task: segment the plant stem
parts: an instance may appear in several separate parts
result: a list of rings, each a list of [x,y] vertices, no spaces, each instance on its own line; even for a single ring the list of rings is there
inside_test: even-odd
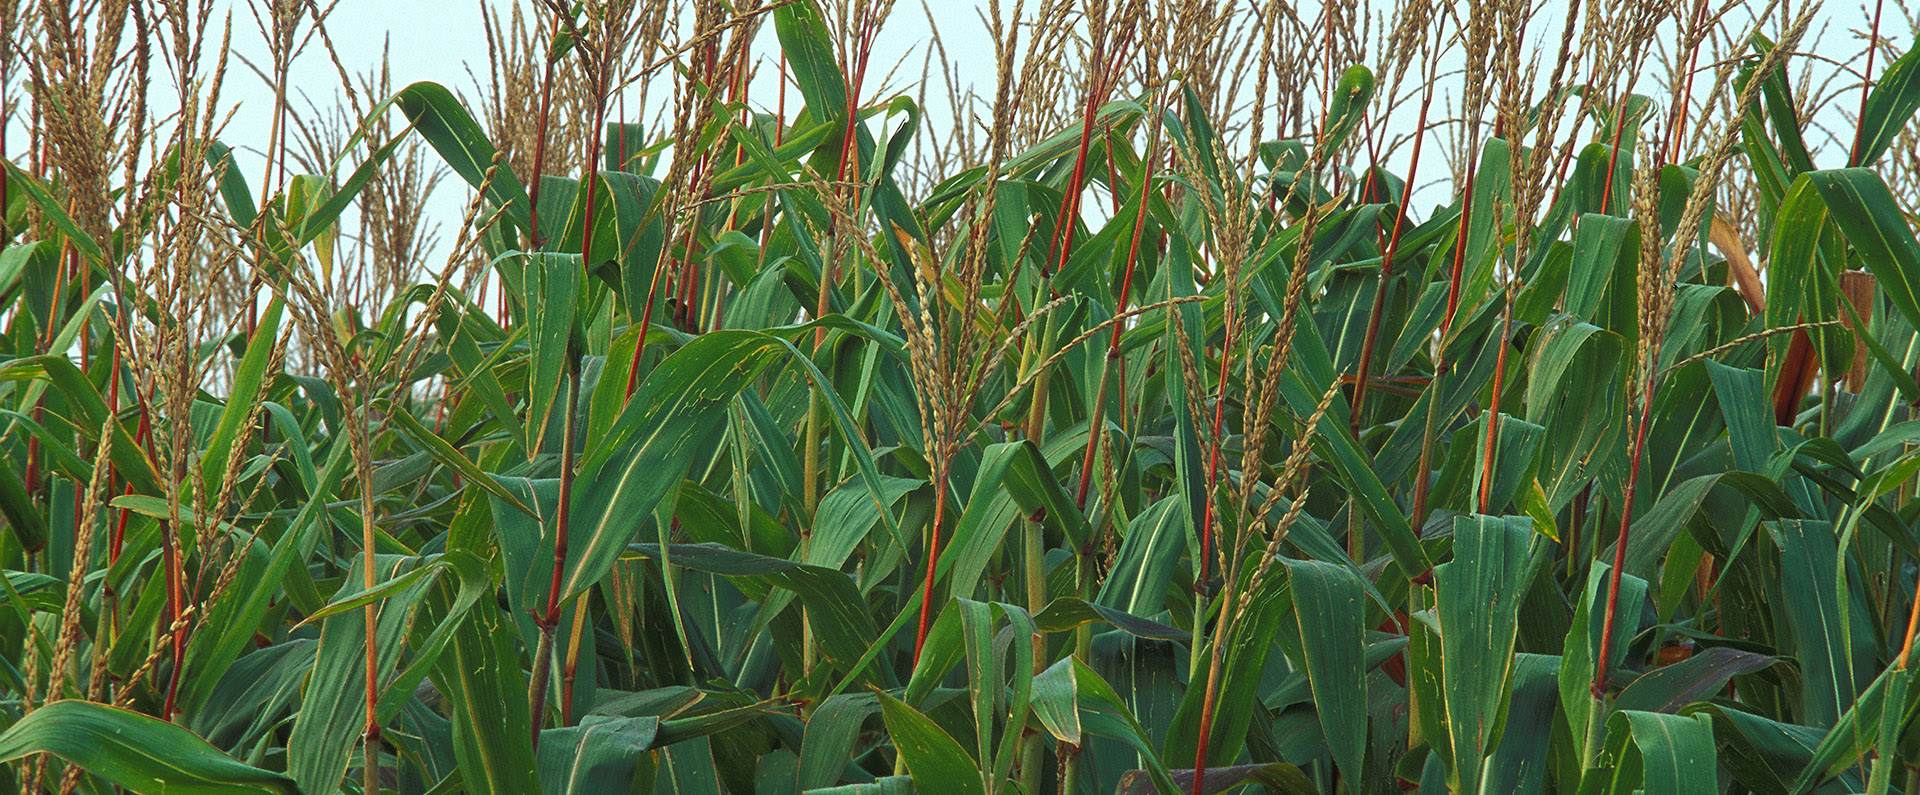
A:
[[[1416,472],[1415,492],[1411,517],[1414,531],[1418,535],[1424,526],[1428,510],[1433,447],[1436,435],[1435,425],[1439,418],[1439,403],[1443,398],[1443,381],[1447,371],[1446,349],[1451,339],[1452,325],[1459,305],[1464,264],[1468,240],[1475,179],[1477,172],[1477,156],[1470,151],[1466,178],[1461,200],[1461,213],[1456,235],[1449,279],[1449,295],[1435,350],[1433,376],[1428,387],[1428,410]]]
[[[1027,518],[1023,532],[1023,567],[1025,578],[1027,607],[1032,614],[1037,615],[1045,608],[1047,599],[1044,565],[1044,528],[1037,515]],[[1029,793],[1040,793],[1045,769],[1045,741],[1042,732],[1035,732],[1023,737],[1021,756],[1021,775],[1022,789]],[[1031,675],[1036,676],[1046,670],[1047,644],[1044,633],[1035,633],[1031,638],[1033,661]]]
[[[1204,594],[1212,556],[1214,531],[1218,520],[1215,495],[1218,481],[1222,450],[1224,444],[1223,429],[1227,387],[1229,380],[1232,346],[1237,336],[1239,314],[1234,300],[1226,304],[1223,341],[1213,416],[1211,420],[1209,460],[1205,482],[1205,508],[1199,542],[1199,560],[1194,585],[1195,594]],[[1234,294],[1233,286],[1229,284],[1227,294]]]
[[[603,132],[606,122],[609,52],[603,49],[598,60],[588,59],[594,70],[592,127],[588,130],[587,152],[581,176],[586,182],[580,246],[582,266],[591,271],[594,266],[593,245],[596,227],[596,197],[600,162],[604,145]],[[562,674],[561,726],[572,725],[575,681],[583,626],[586,622],[590,600],[584,593],[576,606]],[[562,501],[567,501],[573,475],[574,415],[577,411],[578,371],[575,363],[570,387],[562,465]],[[540,722],[535,712],[535,726]]]
[[[812,531],[823,486],[820,482],[820,449],[825,406],[820,391],[829,388],[826,384],[816,384],[809,390],[808,411],[806,415],[802,489],[806,519],[801,525],[799,545],[801,560],[807,560],[812,544]],[[803,604],[801,608],[802,630],[802,676],[812,674],[817,661],[811,611]],[[816,336],[814,353],[817,357],[820,347],[820,338]]]
[[[578,662],[584,627],[588,620],[588,609],[591,601],[585,593],[575,602],[566,659],[562,674],[561,726],[573,725],[575,703],[574,696]]]
[[[1628,479],[1624,487],[1621,515],[1612,567],[1609,576],[1608,594],[1604,613],[1603,626],[1593,679],[1589,689],[1596,702],[1604,697],[1609,678],[1609,663],[1615,630],[1620,585],[1632,515],[1632,510],[1652,408],[1655,380],[1655,375],[1649,375],[1645,387],[1644,404],[1635,435]]]
[[[1858,122],[1855,138],[1850,151],[1848,163],[1850,167],[1860,166],[1865,156],[1864,148],[1866,129],[1866,114],[1868,101],[1874,82],[1873,72],[1878,45],[1882,11],[1884,10],[1884,0],[1876,0],[1875,10],[1868,39],[1865,69],[1862,73],[1864,77],[1861,87],[1861,96],[1857,118]]]
[[[568,390],[566,414],[563,420],[563,444],[557,508],[554,523],[554,549],[553,566],[545,610],[538,622],[542,634],[535,660],[530,697],[532,742],[537,748],[549,685],[555,631],[560,618],[562,581],[568,552],[571,499],[575,478],[573,462],[577,439],[577,419],[580,385],[579,360],[569,353],[567,386]]]
[[[1687,99],[1691,94],[1698,58],[1700,41],[1693,39],[1700,26],[1708,24],[1710,11],[1706,0],[1697,0],[1692,20],[1681,35],[1689,40],[1687,66],[1683,73],[1680,90],[1675,93],[1670,114],[1669,126],[1670,130],[1658,162],[1665,163],[1673,162],[1677,154],[1687,125],[1689,105]]]
[[[533,168],[528,188],[529,194],[529,249],[538,250],[544,245],[545,239],[541,237],[539,228],[540,214],[539,202],[550,127],[552,88],[555,59],[550,52],[545,60],[541,85]],[[553,26],[556,33],[559,25],[556,18]],[[505,323],[507,319],[503,316],[500,322]],[[502,295],[505,296],[506,291],[503,286]]]
[[[177,513],[163,531],[164,540],[163,563],[167,571],[167,609],[164,614],[165,630],[169,633],[174,668],[169,683],[162,713],[164,719],[171,721],[177,710],[177,695],[185,663],[186,637],[184,582],[186,578],[184,556],[181,542],[182,524]],[[175,358],[176,377],[179,383],[191,383],[187,376],[190,365],[188,355],[177,350],[171,353]],[[176,455],[173,470],[173,482],[178,488],[186,483],[187,463],[185,455]],[[372,554],[369,546],[367,554]]]
[[[1395,260],[1408,214],[1406,207],[1417,176],[1433,89],[1430,83],[1422,100],[1405,188],[1389,240],[1384,252],[1374,298],[1357,366],[1358,373],[1351,412],[1352,433],[1357,439],[1363,424],[1363,414],[1370,383],[1373,362]]]
[[[1100,385],[1094,396],[1090,414],[1088,444],[1083,457],[1080,477],[1076,492],[1076,506],[1084,510],[1091,483],[1091,478],[1100,430],[1103,424],[1105,403],[1110,379],[1120,360],[1123,324],[1115,323],[1113,328],[1102,370]],[[1129,250],[1116,306],[1116,314],[1125,312],[1128,306],[1143,232],[1147,224],[1147,208],[1153,181],[1154,166],[1158,156],[1157,141],[1160,129],[1157,123],[1150,129],[1148,158],[1143,161],[1138,202],[1136,206],[1136,223],[1130,235]]]
[[[944,520],[947,491],[947,462],[942,460],[943,456],[936,454],[934,473],[935,479],[935,504],[933,517],[928,527],[927,557],[922,592],[922,602],[918,619],[913,657],[914,663],[917,668],[930,625],[931,608],[940,546],[940,527]]]
[[[1485,514],[1491,513],[1491,492],[1495,465],[1497,438],[1500,422],[1501,393],[1503,389],[1511,340],[1515,291],[1509,288],[1506,302],[1502,312],[1501,331],[1497,341],[1499,346],[1486,418],[1482,466],[1477,498],[1478,512]]]
[[[1201,711],[1194,763],[1195,767],[1191,795],[1199,795],[1203,793],[1210,737],[1215,708],[1218,698],[1219,681],[1224,660],[1224,646],[1227,628],[1234,601],[1234,593],[1230,588],[1221,602],[1219,616],[1215,621],[1206,682]],[[1202,620],[1202,616],[1196,614],[1196,622]]]
[[[1620,146],[1626,122],[1625,115],[1628,111],[1631,98],[1632,82],[1622,89],[1620,100],[1616,107],[1615,129],[1610,146],[1607,169],[1605,173],[1599,212],[1611,215],[1611,196],[1615,180],[1614,176],[1620,152]]]
[[[365,704],[366,714],[364,732],[363,793],[378,793],[379,749],[382,728],[377,714],[379,697],[379,666],[377,650],[378,616],[378,601],[367,603],[364,609],[365,638]],[[373,517],[374,513],[372,458],[372,422],[367,407],[362,404],[362,441],[356,457],[361,496],[363,588],[370,592],[379,584],[376,569],[376,532]],[[184,661],[179,659],[176,663],[176,673]]]

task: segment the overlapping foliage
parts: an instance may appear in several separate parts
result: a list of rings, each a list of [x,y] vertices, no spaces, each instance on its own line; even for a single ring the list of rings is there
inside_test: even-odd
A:
[[[1,755],[23,791],[244,792],[1280,792],[1912,792],[1920,761],[1912,671],[1920,472],[1920,249],[1897,167],[1920,96],[1920,57],[1871,61],[1844,167],[1818,167],[1789,70],[1811,12],[1768,6],[1701,75],[1713,104],[1659,100],[1556,68],[1542,97],[1519,62],[1525,3],[1415,20],[1459,27],[1468,66],[1454,182],[1414,192],[1444,32],[1370,65],[1329,61],[1302,132],[1231,122],[1203,40],[1158,40],[1138,3],[1086,8],[1087,80],[1066,125],[1023,135],[1014,84],[1045,77],[1049,5],[1022,62],[1014,26],[993,13],[999,92],[975,156],[927,179],[918,102],[862,88],[881,13],[797,2],[745,8],[699,3],[694,36],[644,69],[677,70],[670,135],[607,119],[622,72],[623,3],[546,8],[544,120],[555,64],[578,64],[592,123],[564,151],[592,170],[548,169],[546,142],[508,151],[446,87],[414,83],[362,112],[332,169],[249,181],[185,88],[178,134],[143,154],[83,101],[112,105],[51,43],[33,51],[36,99],[69,140],[6,168],[0,385]],[[349,291],[342,216],[389,207],[396,163],[428,151],[473,190],[446,268]],[[1591,75],[1643,66],[1650,33],[1672,24],[1696,54],[1726,9],[1596,4],[1568,12],[1603,34],[1582,45]],[[1377,167],[1388,103],[1414,59],[1425,82],[1409,174]],[[735,72],[763,23],[800,98],[778,112],[749,103]],[[1255,67],[1276,70],[1282,5],[1255,11]],[[167,16],[162,44],[199,36],[183,13]],[[144,169],[114,188],[107,151]],[[158,48],[189,79],[200,54]]]

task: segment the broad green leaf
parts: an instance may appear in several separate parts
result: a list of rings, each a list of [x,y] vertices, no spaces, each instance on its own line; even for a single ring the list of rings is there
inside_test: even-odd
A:
[[[452,724],[452,736],[458,767],[468,791],[488,795],[511,795],[539,791],[538,769],[529,739],[531,728],[528,700],[521,696],[527,692],[527,676],[517,661],[516,633],[499,611],[482,609],[456,631],[451,645],[435,667],[432,681],[447,698]]]
[[[1454,774],[1467,789],[1477,789],[1484,757],[1491,751],[1495,728],[1509,694],[1520,605],[1532,566],[1531,542],[1535,536],[1522,520],[1487,516],[1458,517],[1454,523],[1454,560],[1435,567],[1434,574],[1443,653],[1444,694],[1454,759]]]
[[[508,167],[493,168],[496,150],[479,126],[451,92],[439,84],[425,81],[412,84],[397,93],[394,99],[416,129],[440,155],[450,168],[471,186],[484,189],[488,199],[493,205],[504,209],[506,218],[523,230],[530,229],[531,209],[522,181]]]
[[[1896,139],[1902,130],[1907,129],[1920,105],[1920,57],[1911,49],[1885,67],[1865,99],[1864,114],[1858,121],[1858,130],[1850,151],[1849,166],[1872,167]]]
[[[1355,718],[1366,712],[1364,593],[1361,583],[1348,569],[1327,562],[1287,560],[1301,646],[1321,730],[1343,774],[1351,781],[1363,776],[1362,761],[1366,753],[1367,723]]]
[[[621,717],[590,715],[576,725],[542,730],[538,754],[542,792],[557,795],[600,793],[626,790],[633,783],[638,763],[652,746],[660,721],[653,717]]]
[[[1168,588],[1189,534],[1179,497],[1171,494],[1148,507],[1130,521],[1113,566],[1103,583],[1097,601],[1101,604],[1133,615],[1150,616],[1158,613],[1164,605]]]
[[[1870,678],[1872,631],[1865,623],[1869,609],[1839,575],[1837,542],[1832,525],[1824,521],[1786,520],[1771,525],[1781,552],[1781,587],[1785,602],[1780,608],[1793,632],[1794,650],[1805,678],[1802,709],[1805,720],[1813,725],[1832,725],[1859,697]]]
[[[352,610],[332,615],[323,622],[319,650],[288,740],[288,771],[305,791],[330,792],[338,788],[348,769],[355,742],[367,726],[367,637],[373,634],[378,667],[375,675],[386,677],[397,662],[412,603],[425,596],[427,583],[419,579],[402,579],[405,586],[393,606],[377,612],[377,625],[369,629],[365,611]],[[349,588],[357,588],[360,581],[359,566],[374,565],[385,571],[400,561],[376,557],[370,564],[363,557],[349,577]],[[377,682],[374,687],[384,689],[385,682]]]
[[[924,792],[942,791],[963,795],[970,793],[985,793],[981,771],[958,742],[929,718],[898,700],[881,692],[879,697],[886,723],[894,744],[913,778],[916,788]]]
[[[639,528],[637,518],[647,516],[680,478],[695,453],[705,448],[724,423],[727,403],[771,363],[781,349],[776,340],[751,332],[718,332],[704,335],[671,354],[656,367],[617,422],[602,455],[590,455],[581,463],[569,543],[561,599],[570,599],[600,580]],[[541,545],[550,558],[553,547],[551,532]]]
[[[1137,637],[1155,640],[1184,640],[1191,637],[1191,633],[1103,605],[1069,597],[1056,599],[1032,618],[1040,630],[1051,633],[1069,631],[1094,621],[1103,621],[1122,631]]]
[[[9,762],[34,753],[49,753],[128,790],[141,794],[219,795],[268,792],[295,795],[301,791],[289,777],[244,764],[219,751],[185,728],[128,710],[91,702],[67,700],[48,704],[20,719],[0,734],[0,762]]]
[[[1642,771],[1641,789],[1648,795],[1679,795],[1715,791],[1718,787],[1715,759],[1715,749],[1710,719],[1704,716],[1685,717],[1642,712],[1627,711],[1616,714],[1609,722],[1610,732],[1631,733],[1632,742],[1637,748]]]
[[[1558,702],[1557,676],[1561,660],[1560,656],[1517,654],[1512,676],[1512,693],[1500,738],[1489,758],[1483,792],[1538,792],[1548,769]]]
[[[1051,666],[1037,678],[1033,693],[1035,713],[1076,711],[1081,729],[1087,733],[1119,740],[1141,754],[1148,764],[1146,771],[1150,780],[1164,792],[1177,792],[1172,776],[1150,744],[1145,732],[1123,700],[1103,678],[1076,658],[1068,657]],[[1038,679],[1045,679],[1059,686],[1040,687]]]
[[[582,290],[583,268],[578,255],[539,252],[515,257],[522,260],[520,302],[528,311],[530,358],[528,370],[528,420],[531,431],[532,452],[542,450],[545,430],[578,420],[564,416],[554,420],[554,412],[564,413],[566,390],[580,389],[576,373],[581,335],[576,326],[576,306]]]
[[[1615,709],[1678,714],[1684,706],[1713,698],[1733,676],[1753,673],[1779,662],[1779,658],[1757,654],[1728,647],[1711,647],[1681,662],[1648,672],[1632,682],[1614,702]]]
[[[828,699],[817,708],[807,722],[800,754],[797,786],[802,792],[830,786],[841,781],[846,767],[851,762],[862,723],[880,709],[879,701],[869,693],[841,694]]]
[[[1833,209],[1832,219],[1859,253],[1868,270],[1876,276],[1880,290],[1913,327],[1920,328],[1920,245],[1898,202],[1879,174],[1859,167],[1812,172],[1809,176],[1828,206]]]
[[[229,466],[229,456],[243,423],[255,409],[271,375],[266,369],[275,347],[285,308],[285,299],[276,293],[258,320],[254,335],[233,374],[230,389],[216,429],[203,450],[202,473],[204,487],[210,492],[217,492],[221,486],[220,479]]]

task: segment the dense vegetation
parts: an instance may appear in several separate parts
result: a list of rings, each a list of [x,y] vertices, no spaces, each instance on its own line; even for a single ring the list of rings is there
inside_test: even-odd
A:
[[[1887,43],[1876,3],[1859,57],[1831,72],[1809,48],[1816,5],[1599,0],[1540,11],[1525,1],[1368,7],[1056,0],[981,13],[993,51],[949,58],[938,38],[905,89],[875,55],[887,2],[543,2],[485,18],[492,52],[472,95],[345,70],[337,87],[289,86],[294,58],[327,58],[326,7],[283,1],[253,8],[268,57],[248,63],[276,97],[266,141],[222,141],[231,36],[212,5],[187,0],[0,3],[0,569],[0,790],[31,792],[909,793],[1310,792],[1806,793],[1920,791],[1920,693],[1909,664],[1920,607],[1920,247],[1909,212],[1920,205],[1920,57]],[[468,201],[459,219],[427,216],[442,168]],[[297,112],[292,98],[338,87],[340,108]],[[954,122],[926,123],[943,83]]]

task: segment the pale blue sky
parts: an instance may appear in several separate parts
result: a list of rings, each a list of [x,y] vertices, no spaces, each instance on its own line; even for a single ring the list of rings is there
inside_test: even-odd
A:
[[[420,80],[437,81],[456,91],[470,94],[474,85],[468,67],[485,76],[486,43],[477,8],[483,5],[506,10],[509,0],[340,0],[328,23],[342,62],[350,69],[367,69],[378,63],[383,45],[390,41],[392,80],[396,87]],[[900,2],[879,39],[874,59],[881,74],[902,57],[909,59],[900,70],[905,77],[917,76],[929,41],[929,12],[936,18],[950,58],[983,65],[963,72],[963,77],[980,81],[979,92],[991,95],[991,46],[979,18],[981,3],[958,0],[918,2]],[[272,92],[247,70],[230,71],[226,98],[237,106],[223,138],[240,149],[265,139]],[[1828,57],[1843,58],[1860,48],[1859,34],[1867,25],[1858,0],[1827,5],[1823,29],[1817,24],[1804,45]],[[316,45],[294,64],[291,85],[307,90],[316,105],[331,106],[338,81],[334,66]],[[443,223],[442,238],[450,235],[465,203],[466,186],[453,178],[443,182],[430,207],[429,217]],[[232,0],[235,53],[258,59],[265,51],[247,4],[259,0]],[[1533,41],[1556,44],[1566,0],[1544,0],[1534,19]],[[1912,37],[1896,6],[1890,2],[1882,34],[1904,49]],[[932,95],[946,89],[942,81],[930,88],[926,125],[951,125],[944,100]],[[762,28],[758,50],[772,58],[776,46],[770,24]],[[756,98],[771,105],[772,80],[758,80]],[[1390,126],[1403,129],[1412,127],[1411,106],[1408,102],[1404,120],[1396,115]],[[256,173],[258,160],[242,154],[246,173]],[[1300,15],[1318,14],[1317,4],[1302,4]],[[1389,4],[1375,0],[1362,4],[1383,8]],[[1459,81],[1454,76],[1442,82],[1448,88]],[[1436,176],[1443,172],[1423,167],[1422,172]]]
[[[396,89],[417,81],[434,81],[462,95],[475,94],[474,76],[486,81],[487,47],[479,9],[484,6],[507,16],[512,0],[339,0],[326,24],[341,62],[351,71],[377,67],[384,47],[388,47],[392,83]],[[951,58],[975,57],[990,63],[992,50],[973,3],[932,0],[924,7],[917,2],[899,2],[877,44],[873,63],[883,72],[902,58],[912,58],[900,71],[917,75],[930,36],[929,13],[940,26]],[[244,174],[259,174],[261,161],[257,152],[248,149],[268,139],[273,90],[244,66],[230,71],[222,101],[232,104],[234,113],[221,138],[238,150]],[[290,73],[293,106],[305,113],[308,99],[324,110],[332,107],[338,94],[338,71],[316,41],[295,61]],[[249,7],[260,0],[232,0],[233,52],[266,69],[266,47]],[[469,194],[467,186],[449,174],[429,202],[428,219],[441,223],[442,244],[452,234]],[[777,46],[770,22],[762,26],[756,48],[764,58],[777,58]],[[928,124],[949,124],[945,103],[930,101]],[[753,98],[770,106],[773,101],[772,80],[758,80]],[[532,2],[523,5],[531,17]]]

